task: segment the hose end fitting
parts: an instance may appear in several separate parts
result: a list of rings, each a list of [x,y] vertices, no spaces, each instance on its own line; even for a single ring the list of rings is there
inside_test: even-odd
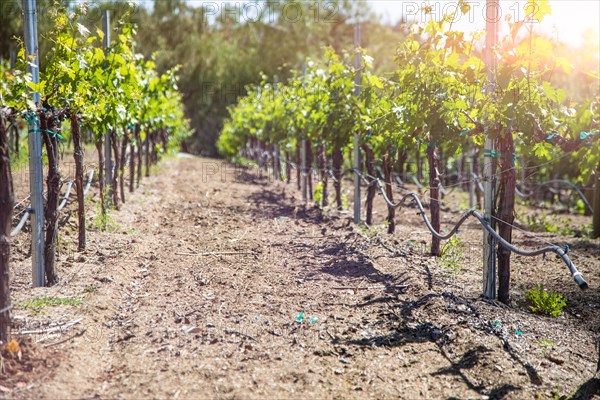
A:
[[[589,287],[587,283],[580,272],[577,272],[573,274],[573,277],[575,281],[582,290],[588,289],[588,287]]]

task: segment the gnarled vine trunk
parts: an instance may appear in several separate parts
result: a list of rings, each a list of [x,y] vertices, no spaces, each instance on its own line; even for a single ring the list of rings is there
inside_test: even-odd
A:
[[[163,127],[161,131],[162,153],[165,154],[166,154],[168,150],[169,137],[168,134],[167,130],[164,128]]]
[[[399,152],[398,157],[398,167],[397,171],[401,179],[404,180],[405,178],[405,165],[407,161],[408,157],[408,153],[406,149],[404,149]]]
[[[145,153],[145,176],[148,177],[150,176],[150,140],[151,134],[149,130],[149,128],[146,132],[145,143],[144,141]]]
[[[301,150],[301,142],[300,140],[296,140],[295,154],[296,164],[297,190],[302,190],[301,182],[302,178],[302,172],[301,167],[302,169]]]
[[[506,132],[504,136],[498,142],[498,147],[501,157],[501,168],[500,187],[498,195],[497,225],[499,235],[508,242],[512,244],[512,225],[514,221],[514,214],[516,175],[513,156],[515,151],[514,141],[511,132]],[[507,304],[510,300],[510,269],[511,271],[510,259],[511,251],[499,245],[497,249],[498,265],[498,300]]]
[[[0,114],[0,340],[5,344],[9,342],[11,329],[10,306],[10,270],[9,266],[10,256],[10,234],[14,202],[14,195],[9,154],[9,149],[10,145],[7,134],[8,120],[5,115]],[[4,113],[6,111],[0,108],[0,113]]]
[[[328,173],[327,169],[328,167],[326,149],[322,143],[317,146],[317,164],[319,171],[322,188],[322,196],[321,207],[325,207],[329,205],[328,200]]]
[[[84,153],[81,143],[79,120],[75,112],[70,112],[70,121],[72,138],[74,146],[75,178],[75,182],[78,205],[78,248],[80,251],[86,249],[86,235],[85,212],[84,185],[84,167],[83,163]]]
[[[119,168],[119,181],[121,200],[122,204],[126,202],[125,193],[125,184],[124,180],[125,168],[127,160],[126,157],[126,153],[129,142],[129,136],[127,127],[123,127],[123,138],[121,144],[121,156]],[[130,158],[131,160],[131,153]]]
[[[440,183],[440,184],[445,186],[449,184],[446,180],[447,175],[446,172],[446,166],[445,155],[442,147],[438,146],[436,149],[436,164],[438,175],[438,179]]]
[[[332,164],[334,177],[334,181],[335,199],[338,210],[343,210],[343,205],[341,193],[342,171],[344,159],[342,150],[340,146],[334,144],[332,151]]]
[[[136,158],[135,143],[135,139],[138,134],[139,125],[136,125],[131,133],[131,138],[129,142],[130,153],[129,176],[129,192],[132,193],[134,192],[135,179],[136,173]]]
[[[420,145],[417,145],[417,148],[415,156],[416,170],[416,177],[419,182],[422,182],[423,178],[422,164],[421,157],[420,149]]]
[[[106,216],[106,195],[104,178],[105,162],[104,164],[103,145],[102,136],[97,136],[95,144],[96,146],[98,157],[98,173],[100,196],[100,200],[101,214],[103,218]]]
[[[388,154],[383,155],[383,166],[384,178],[385,192],[390,202],[394,201],[393,195],[392,184],[393,158]],[[386,220],[388,227],[388,233],[392,235],[395,231],[395,219],[396,209],[387,204],[388,214]]]
[[[157,146],[159,135],[159,131],[157,130],[156,132],[155,130],[151,136],[152,141],[151,144],[151,156],[152,154],[151,163],[155,166],[158,162],[158,146]]]
[[[305,143],[306,149],[305,147],[306,153],[306,163],[307,185],[309,198],[310,202],[314,200],[314,196],[312,180],[313,151],[312,150],[312,140],[306,140]]]
[[[142,155],[143,157],[143,144],[141,138],[141,126],[137,124],[136,129],[136,138],[135,136],[137,151],[137,168],[136,187],[139,187],[142,178],[143,164]]]
[[[431,224],[434,230],[438,232],[440,231],[440,185],[437,154],[436,155],[437,148],[433,145],[429,145],[427,149],[427,153],[429,168],[430,194],[430,208]],[[441,256],[440,240],[432,234],[431,254],[435,256]]]
[[[290,166],[291,159],[288,151],[285,151],[286,164],[285,168],[286,174],[286,183],[288,183],[289,184],[291,180],[291,164]]]
[[[111,143],[113,151],[114,157],[112,180],[112,189],[113,205],[118,211],[119,207],[119,200],[118,185],[121,168],[120,166],[121,160],[119,150],[119,140],[116,133],[116,129],[111,130]]]
[[[47,187],[47,200],[45,210],[45,229],[46,235],[45,239],[44,260],[44,264],[46,279],[46,286],[52,286],[58,282],[58,278],[56,274],[56,247],[58,235],[58,206],[60,193],[61,179],[58,161],[58,142],[57,135],[61,125],[55,123],[57,117],[52,114],[49,115],[43,112],[40,119],[41,130],[48,160],[48,171],[46,183]]]
[[[282,181],[283,181],[281,155],[281,150],[279,146],[280,145],[276,145],[275,144],[274,149],[276,160],[276,176],[277,180]]]
[[[373,225],[373,201],[375,197],[377,187],[374,181],[367,189],[366,210],[366,225]],[[363,149],[365,153],[365,161],[367,173],[369,175],[372,177],[376,177],[375,164],[375,159],[372,146],[368,144],[363,144]],[[370,180],[374,178],[369,178]]]
[[[267,151],[266,150],[266,146],[263,140],[258,139],[259,153],[259,169],[265,171],[268,175],[268,158],[269,156]]]
[[[473,165],[473,170],[475,174],[477,174],[478,177],[481,176],[480,171],[480,157],[481,153],[479,149],[478,149],[474,152],[473,161],[472,159]],[[471,180],[473,185],[476,185],[474,192],[475,192],[477,204],[477,207],[482,208],[482,194],[478,187],[479,186],[473,176],[472,175]]]
[[[278,180],[279,178],[277,172],[277,156],[276,158],[275,150],[276,146],[274,145],[270,145],[269,147],[269,151],[271,155],[271,166],[273,177],[272,176],[273,181]]]

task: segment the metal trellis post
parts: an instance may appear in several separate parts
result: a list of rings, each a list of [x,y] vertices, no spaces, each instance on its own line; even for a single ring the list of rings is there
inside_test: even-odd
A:
[[[29,152],[30,183],[31,201],[32,251],[32,279],[34,287],[40,287],[45,285],[44,262],[44,209],[42,155],[42,144],[39,120],[35,114],[29,118],[29,132],[28,136]],[[24,29],[26,52],[28,56],[34,57],[34,61],[28,63],[28,69],[31,74],[33,84],[39,84],[39,60],[36,4],[36,0],[23,0]],[[40,105],[40,93],[34,90],[32,93],[33,101],[36,105]]]
[[[278,169],[278,171],[277,172],[273,171],[274,175],[273,180],[282,180],[281,161],[281,153],[280,149],[279,144],[275,144],[274,147],[274,155],[276,158],[276,164],[275,164]],[[275,76],[274,79],[273,90],[274,88],[274,97],[275,97],[278,90],[278,85],[279,81],[277,76]]]
[[[301,185],[303,201],[307,203],[308,197],[308,174],[307,157],[306,146],[307,142],[306,137],[304,132],[303,137],[301,141],[301,177],[302,185]],[[303,66],[303,90],[306,85],[306,80],[307,66],[306,61]]]
[[[359,134],[355,129],[353,140],[354,144],[354,167],[355,171],[354,178],[354,221],[357,225],[361,220],[361,202],[360,179],[359,175],[356,172],[360,171],[360,151]],[[361,67],[361,55],[359,49],[361,42],[361,30],[360,23],[357,21],[355,25],[354,37],[355,51],[355,67],[358,72]],[[357,73],[355,80],[355,95],[358,96],[361,94],[361,90],[362,78],[360,73]]]
[[[497,42],[498,28],[498,16],[500,15],[499,0],[486,0],[486,36],[485,59],[487,67],[487,84],[485,90],[488,93],[492,93],[495,89],[495,83],[496,63],[493,51]],[[497,245],[496,241],[490,232],[484,229],[483,240],[483,297],[489,299],[494,299],[496,296],[496,249]],[[493,141],[490,137],[487,131],[484,148],[484,219],[492,226],[492,217],[494,205],[495,187],[495,181],[493,172],[493,162],[494,148]]]
[[[104,134],[105,158],[105,182],[106,191],[105,200],[108,206],[112,201],[112,171],[113,167],[112,162],[111,133],[110,129]],[[102,23],[104,35],[104,46],[106,52],[110,44],[111,39],[110,36],[110,11],[105,9],[102,13]]]

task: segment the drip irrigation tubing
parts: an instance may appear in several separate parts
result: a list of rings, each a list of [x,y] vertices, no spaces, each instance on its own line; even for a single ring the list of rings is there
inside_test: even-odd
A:
[[[515,254],[528,257],[532,257],[552,252],[558,255],[566,265],[573,279],[582,290],[589,287],[583,276],[577,269],[567,254],[569,250],[567,246],[562,248],[546,241],[549,246],[534,250],[524,250],[517,247],[503,239],[490,224],[478,211],[473,209],[466,211],[449,233],[444,235],[436,231],[427,217],[425,210],[418,196],[414,192],[409,192],[402,197],[397,203],[392,202],[388,197],[382,184],[379,178],[367,175],[371,180],[370,182],[361,172],[356,169],[347,169],[340,175],[344,176],[347,172],[353,172],[358,175],[361,180],[366,186],[377,185],[387,205],[395,209],[400,208],[409,198],[415,203],[424,222],[431,234],[441,240],[447,240],[457,233],[459,229],[470,216],[474,217],[481,225],[484,229],[490,233],[499,244]],[[483,192],[483,186],[479,177],[474,173],[472,182],[477,183],[477,189]],[[424,188],[414,176],[411,178],[419,188]],[[497,218],[492,218],[516,228],[515,226]],[[287,162],[294,168],[299,169],[298,165],[291,162]],[[566,182],[574,187],[574,185],[567,181],[558,181],[561,183]],[[557,181],[549,181],[543,184],[550,184]],[[578,192],[580,190],[575,186]],[[332,171],[327,169],[328,172]],[[336,178],[331,174],[334,179]]]
[[[490,233],[499,244],[515,254],[531,257],[541,255],[552,252],[558,255],[566,265],[573,279],[582,290],[587,289],[588,285],[583,276],[577,269],[567,254],[569,250],[567,245],[564,248],[551,244],[545,247],[533,250],[523,250],[513,245],[500,236],[485,218],[476,209],[471,209],[466,212],[446,235],[441,234],[434,229],[426,215],[425,210],[418,196],[414,192],[409,192],[405,195],[396,203],[392,202],[388,197],[382,184],[379,178],[372,177],[370,182],[358,169],[347,169],[342,174],[342,176],[351,171],[359,176],[359,177],[368,187],[376,183],[387,205],[395,209],[400,208],[409,198],[417,205],[419,212],[426,226],[432,235],[441,240],[447,240],[457,233],[459,229],[468,218],[472,216],[477,219],[484,229]],[[473,179],[477,184],[478,189],[483,191],[483,186],[478,176],[473,173]],[[301,168],[296,163],[288,162],[295,169]],[[413,181],[419,186],[423,187],[414,176]],[[508,224],[506,221],[501,222]]]
[[[10,237],[16,237],[22,230],[26,222],[32,211],[30,204],[28,207],[24,209],[25,213],[24,213],[16,227],[10,232]],[[61,211],[65,206],[70,196],[72,186],[74,182],[73,180],[67,182],[67,187],[63,199],[57,209],[57,211]],[[89,173],[88,178],[84,192],[84,197],[89,191],[94,174],[93,168]]]
[[[530,251],[518,248],[502,238],[484,217],[477,211],[473,209],[467,211],[459,220],[448,234],[444,235],[436,231],[432,226],[427,216],[424,208],[418,196],[414,193],[410,192],[403,196],[398,203],[393,203],[386,195],[384,188],[379,179],[376,179],[377,185],[384,199],[388,206],[396,209],[402,206],[406,200],[412,198],[413,202],[417,205],[419,212],[425,224],[432,235],[441,240],[447,240],[457,233],[460,227],[468,218],[472,216],[476,218],[485,230],[489,232],[499,244],[512,252],[519,255],[532,257],[550,252],[556,253],[563,261],[566,265],[572,277],[581,289],[587,289],[588,285],[567,254],[568,249],[553,245]],[[360,172],[356,171],[361,176]]]
[[[95,171],[93,168],[89,173],[88,178],[84,191],[84,196],[86,196],[90,189],[93,178]]]
[[[481,179],[477,174],[473,173],[472,179],[451,185],[445,186],[440,183],[440,191],[443,196],[447,196],[449,193],[447,189],[462,185],[466,183],[476,183],[476,189],[483,193],[484,189]],[[550,180],[537,186],[540,187],[557,183],[566,185],[573,189],[579,195],[588,211],[593,212],[593,209],[579,188],[571,182],[563,180]],[[426,189],[426,186],[422,185],[416,176],[412,175],[409,177],[417,187],[419,190]],[[307,170],[292,162],[288,162],[284,160],[279,160],[284,163],[288,163],[293,169]],[[323,169],[323,171],[328,173],[331,178],[337,183],[338,182],[332,169]],[[521,198],[525,199],[531,195],[525,194],[515,187],[516,194]],[[348,172],[352,172],[355,170],[350,168],[344,170],[340,175],[341,177],[345,176]],[[402,187],[404,182],[396,175],[395,179],[399,186]],[[363,178],[363,183],[368,186],[372,184]],[[317,174],[320,170],[313,168],[310,169]],[[494,175],[495,176],[500,176],[501,172]],[[302,175],[307,175],[305,171]],[[375,177],[369,177],[372,179]]]
[[[585,196],[577,186],[571,182],[564,180],[549,180],[537,185],[537,188],[542,188],[540,187],[557,184],[568,186],[571,189],[576,192],[585,205],[589,212],[593,213],[593,209]],[[531,194],[523,194],[519,196],[526,199]]]
[[[65,194],[63,199],[57,208],[57,211],[61,211],[64,207],[66,205],[71,193],[71,189],[74,182],[73,180],[67,182],[67,187],[65,191]]]

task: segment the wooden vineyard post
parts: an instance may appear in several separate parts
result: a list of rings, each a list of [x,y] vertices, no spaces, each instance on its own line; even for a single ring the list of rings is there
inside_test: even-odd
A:
[[[440,231],[441,224],[440,219],[440,178],[438,172],[438,161],[437,148],[433,143],[429,143],[427,149],[427,153],[429,168],[430,192],[430,206],[431,224],[434,230],[438,232]],[[435,256],[441,256],[441,242],[439,238],[432,234],[431,254]]]
[[[501,237],[508,242],[512,244],[512,225],[514,221],[514,211],[516,180],[516,172],[514,166],[515,163],[514,158],[515,147],[511,131],[508,129],[504,136],[500,141],[498,146],[500,150],[501,161],[500,168],[502,172],[500,178],[501,182],[498,197],[498,231]],[[507,304],[510,299],[510,282],[511,262],[510,264],[511,251],[503,246],[499,246],[497,251],[498,259],[498,300]]]
[[[76,114],[71,109],[70,117],[72,137],[74,145],[74,156],[76,172],[75,177],[76,189],[78,205],[78,250],[85,250],[86,246],[85,208],[84,191],[83,167],[84,151],[81,145],[81,139],[79,121]]]
[[[375,199],[377,186],[372,183],[367,189],[366,214],[366,224],[370,226],[373,224],[373,200]],[[376,176],[375,165],[375,158],[372,146],[369,143],[363,144],[363,148],[365,155],[365,161],[367,172],[370,176],[369,178]]]
[[[489,93],[495,91],[495,83],[496,61],[493,53],[497,40],[497,20],[500,12],[498,0],[486,0],[486,35],[485,60],[487,67],[487,84],[484,90]],[[489,299],[494,299],[496,295],[496,242],[491,234],[486,230],[484,230],[483,237],[483,297]],[[484,151],[484,217],[489,224],[493,226],[492,222],[492,218],[494,206],[494,194],[495,184],[493,162],[492,156],[494,152],[493,143],[488,131],[486,135]]]

